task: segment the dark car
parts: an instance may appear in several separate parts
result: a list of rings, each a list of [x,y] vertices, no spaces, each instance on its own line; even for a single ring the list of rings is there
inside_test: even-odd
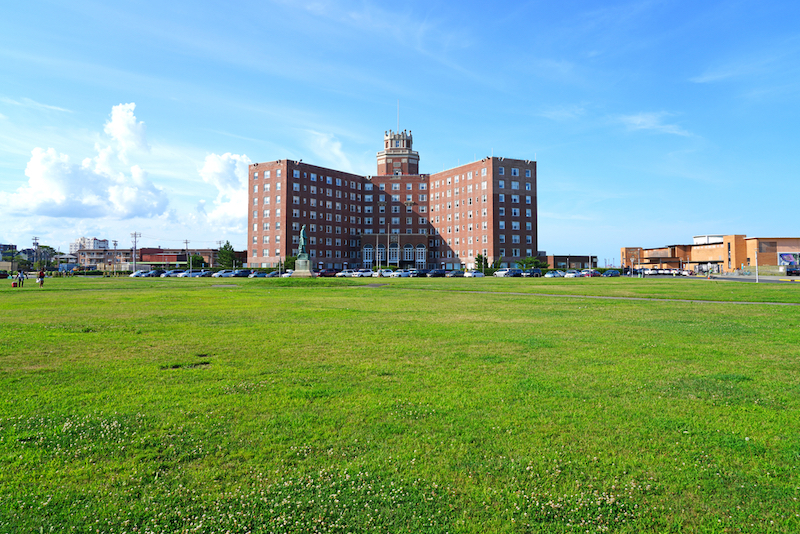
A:
[[[9,278],[9,274],[5,271],[0,271],[0,279],[5,279]]]
[[[619,277],[621,273],[617,270],[607,270],[601,275],[604,277]]]
[[[251,270],[247,269],[237,269],[239,270],[235,270],[232,276],[235,277],[247,277],[251,274]]]
[[[338,272],[340,272],[339,270],[335,269],[324,269],[314,273],[314,276],[319,277],[335,277]]]
[[[448,277],[464,277],[464,271],[460,270],[452,270],[454,271],[447,272],[445,276]]]
[[[800,266],[787,266],[786,269],[786,275],[789,276],[800,276]]]
[[[445,277],[446,273],[447,272],[443,269],[434,269],[429,271],[426,275],[428,277]]]
[[[412,270],[412,272],[411,276],[414,277],[422,277],[427,276],[427,275],[430,271],[427,269],[415,269],[417,270]]]
[[[523,271],[522,274],[523,277],[540,277],[542,276],[542,272],[540,268],[531,268]]]
[[[148,277],[159,277],[166,272],[165,270],[157,269],[148,272],[143,276]]]

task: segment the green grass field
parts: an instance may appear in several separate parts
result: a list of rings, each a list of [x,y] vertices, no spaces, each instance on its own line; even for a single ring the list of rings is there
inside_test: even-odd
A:
[[[750,303],[800,303],[800,285],[761,285],[700,280],[560,279],[225,280],[224,279],[48,279],[42,291],[30,283],[23,289],[0,288],[0,532],[162,533],[189,532],[481,533],[486,532],[800,532],[800,307]],[[574,297],[578,295],[640,297],[671,300],[618,300]]]

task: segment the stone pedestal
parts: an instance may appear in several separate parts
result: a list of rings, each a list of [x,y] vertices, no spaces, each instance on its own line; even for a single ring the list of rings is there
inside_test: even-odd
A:
[[[300,253],[295,262],[295,268],[292,277],[312,277],[313,275],[311,268],[311,263],[309,257],[307,253]]]

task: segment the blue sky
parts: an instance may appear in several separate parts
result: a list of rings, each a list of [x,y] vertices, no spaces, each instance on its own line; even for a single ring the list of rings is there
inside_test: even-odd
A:
[[[373,174],[384,130],[396,129],[399,100],[401,128],[412,130],[422,172],[434,172],[489,155],[538,160],[539,249],[558,254],[597,254],[601,263],[618,263],[620,246],[656,246],[690,242],[693,234],[740,233],[755,236],[796,236],[799,192],[800,3],[785,1],[454,2],[272,1],[222,3],[76,0],[69,2],[20,2],[3,6],[0,27],[0,242],[30,246],[32,236],[61,249],[80,236],[114,239],[130,247],[130,232],[142,232],[144,246],[209,246],[226,239],[242,250],[246,240],[246,169],[249,162],[288,158],[363,174]]]

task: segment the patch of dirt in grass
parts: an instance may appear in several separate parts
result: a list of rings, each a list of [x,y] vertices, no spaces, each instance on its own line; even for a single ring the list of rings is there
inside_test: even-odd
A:
[[[191,369],[203,367],[211,365],[211,361],[206,360],[196,362],[178,363],[168,365],[164,365],[160,366],[161,371],[162,370],[187,369]],[[197,354],[196,357],[201,358],[206,358],[211,357],[207,354]]]

